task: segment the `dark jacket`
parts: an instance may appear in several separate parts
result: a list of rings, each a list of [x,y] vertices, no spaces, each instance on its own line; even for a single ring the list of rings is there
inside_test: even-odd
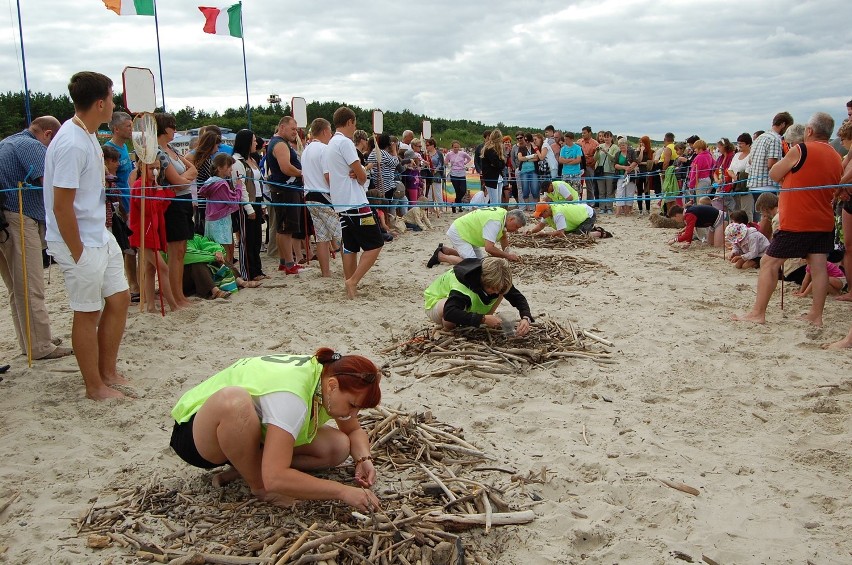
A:
[[[498,180],[505,166],[505,159],[500,157],[495,149],[489,148],[485,153],[481,160],[481,176],[484,184],[492,188],[496,188]]]
[[[482,322],[482,315],[467,311],[471,306],[471,301],[469,297],[460,292],[452,290],[447,298],[443,312],[443,320],[461,326],[479,326]],[[464,259],[452,269],[458,281],[478,295],[484,303],[493,302],[499,295],[489,295],[483,290],[481,281],[482,271],[482,259]],[[528,317],[532,323],[533,320],[527,300],[513,285],[504,297],[511,305],[517,309],[521,317]]]

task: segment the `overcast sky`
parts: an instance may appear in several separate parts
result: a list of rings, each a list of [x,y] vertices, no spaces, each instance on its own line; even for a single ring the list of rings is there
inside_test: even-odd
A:
[[[251,104],[265,104],[270,93],[313,100],[342,100],[360,106],[511,124],[579,130],[583,126],[660,139],[670,129],[680,140],[695,133],[709,140],[767,128],[774,113],[787,109],[800,122],[816,111],[827,111],[839,121],[846,117],[845,103],[852,98],[852,34],[849,27],[852,5],[848,0],[752,0],[697,2],[654,0],[429,1],[425,2],[245,0],[243,8]],[[30,90],[64,94],[69,76],[78,70],[94,70],[109,75],[120,86],[123,66],[147,66],[155,72],[160,101],[154,18],[120,17],[105,8],[101,0],[21,0],[25,50]],[[203,0],[158,0],[159,22],[167,109],[173,111],[189,105],[199,109],[220,110],[246,103],[240,39],[204,34],[198,4],[225,6]],[[0,89],[23,90],[15,0],[0,0],[0,24],[7,29],[0,37]]]

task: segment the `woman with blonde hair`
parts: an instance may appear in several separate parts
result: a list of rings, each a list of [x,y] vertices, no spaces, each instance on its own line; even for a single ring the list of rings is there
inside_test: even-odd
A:
[[[499,129],[494,129],[483,145],[481,153],[481,162],[483,187],[488,191],[489,202],[493,205],[500,203],[500,195],[498,185],[499,179],[505,166],[506,158],[504,151],[502,139],[503,135]]]

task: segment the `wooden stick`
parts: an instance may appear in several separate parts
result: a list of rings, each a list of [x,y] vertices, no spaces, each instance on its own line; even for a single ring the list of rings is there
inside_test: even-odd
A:
[[[203,557],[206,563],[221,565],[250,565],[271,563],[271,558],[253,557],[246,557],[204,553],[199,554]]]
[[[275,563],[275,565],[282,565],[303,545],[314,530],[318,527],[318,523],[314,522],[293,544]]]
[[[581,332],[583,336],[593,340],[604,345],[608,347],[613,347],[614,343],[601,337],[586,330],[582,330]]]
[[[20,491],[16,491],[4,502],[0,506],[0,514],[2,514],[11,504],[17,500],[20,495]],[[85,522],[85,517],[84,520]]]
[[[426,520],[442,523],[449,523],[463,525],[484,525],[486,522],[486,514],[445,514],[438,511],[426,514]],[[535,513],[531,510],[501,513],[492,513],[491,521],[493,526],[526,524],[535,520]]]
[[[699,496],[700,492],[699,490],[683,483],[676,482],[670,481],[663,479],[658,479],[661,483],[673,489],[689,494],[696,496]]]
[[[337,549],[325,553],[309,555],[304,555],[296,561],[294,565],[304,565],[310,563],[315,563],[317,562],[335,559],[339,555],[340,551]]]
[[[451,501],[456,501],[457,498],[453,492],[433,473],[424,465],[421,462],[419,465],[430,478],[441,488]]]
[[[488,535],[492,526],[493,514],[492,507],[489,499],[487,490],[483,488],[480,492],[482,500],[482,503],[485,509],[485,535]]]
[[[585,424],[583,424],[582,427],[582,437],[586,446],[590,445],[587,437]]]

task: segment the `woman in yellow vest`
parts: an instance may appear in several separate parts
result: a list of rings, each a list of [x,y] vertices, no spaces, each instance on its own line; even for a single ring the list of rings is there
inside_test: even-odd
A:
[[[244,478],[254,495],[263,500],[283,506],[290,505],[295,499],[314,500],[340,500],[365,512],[379,507],[379,501],[369,489],[375,482],[376,474],[371,458],[368,438],[357,419],[358,410],[377,406],[382,398],[379,386],[381,373],[374,363],[360,355],[343,355],[322,347],[313,355],[272,355],[242,359],[186,392],[171,411],[175,424],[170,445],[183,460],[196,467],[212,469],[229,463],[233,468],[214,477],[214,484],[221,485],[240,476]],[[355,465],[355,480],[361,486],[349,486],[315,477],[304,472],[335,467],[351,456]],[[323,424],[335,419],[337,429]]]
[[[424,307],[430,320],[448,330],[458,326],[477,327],[483,324],[489,327],[498,328],[502,327],[502,319],[494,313],[504,298],[519,311],[520,320],[515,329],[515,335],[522,336],[527,334],[533,321],[529,305],[523,294],[513,285],[511,268],[507,260],[494,257],[481,259],[465,259],[448,271],[434,280],[424,292]]]
[[[427,263],[427,267],[431,268],[440,263],[456,264],[464,259],[485,257],[485,254],[513,261],[520,260],[516,254],[508,251],[509,243],[507,233],[515,232],[526,224],[526,217],[521,210],[508,211],[504,208],[494,207],[485,207],[474,210],[460,217],[453,222],[446,234],[452,243],[452,247],[439,244]],[[496,244],[499,240],[502,250]]]
[[[541,234],[542,236],[547,235],[554,237],[564,237],[569,233],[583,234],[593,238],[610,238],[612,234],[599,227],[595,227],[596,214],[593,208],[585,204],[551,203],[540,202],[536,206],[534,217],[540,219],[539,223],[527,233],[538,234],[546,227],[550,227],[554,230],[548,234]]]

